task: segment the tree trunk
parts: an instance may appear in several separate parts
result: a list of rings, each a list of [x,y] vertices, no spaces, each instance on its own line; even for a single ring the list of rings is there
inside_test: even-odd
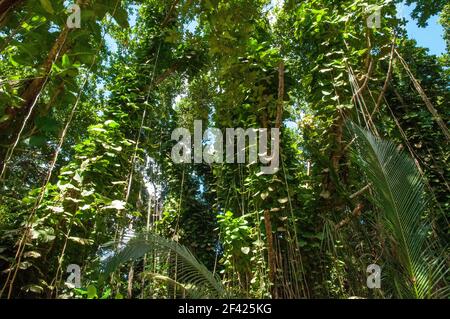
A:
[[[131,299],[132,297],[133,286],[134,272],[134,264],[133,262],[130,266],[129,271],[128,278],[127,295],[128,299]]]

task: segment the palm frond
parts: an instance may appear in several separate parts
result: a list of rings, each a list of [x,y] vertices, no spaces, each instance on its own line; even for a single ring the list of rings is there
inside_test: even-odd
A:
[[[114,271],[122,264],[128,261],[140,259],[146,254],[154,251],[160,253],[175,254],[177,257],[175,263],[177,270],[177,279],[170,278],[172,283],[177,283],[176,286],[181,284],[185,287],[190,287],[182,284],[189,284],[196,289],[196,296],[199,290],[203,292],[203,297],[209,297],[218,298],[229,297],[228,293],[218,277],[212,273],[200,262],[196,258],[189,250],[189,249],[175,241],[163,237],[154,233],[150,233],[140,234],[134,238],[130,239],[120,251],[105,261],[104,270],[104,275],[108,275]],[[158,275],[164,276],[162,273]],[[164,277],[158,277],[159,279]]]
[[[170,277],[155,273],[146,271],[141,274],[141,278],[145,278],[157,281],[161,281],[166,283],[168,285],[174,290],[181,290],[182,296],[183,298],[198,299],[205,298],[205,296],[210,296],[209,291],[191,284],[184,284],[176,281]]]
[[[403,153],[398,151],[394,144],[380,139],[353,123],[348,123],[350,130],[356,137],[356,154],[359,165],[372,185],[374,202],[381,212],[381,219],[389,247],[389,251],[392,259],[396,263],[391,268],[394,289],[399,297],[428,298],[435,294],[438,290],[446,272],[439,257],[433,256],[427,241],[430,225],[425,216],[426,203],[422,178],[415,165],[414,161]],[[433,260],[437,261],[433,263],[429,261]]]

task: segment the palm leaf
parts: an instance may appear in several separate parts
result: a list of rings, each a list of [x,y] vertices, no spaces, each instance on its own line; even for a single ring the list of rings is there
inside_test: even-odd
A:
[[[350,130],[356,137],[356,154],[359,165],[371,183],[373,191],[373,200],[381,212],[381,219],[387,242],[389,243],[389,251],[392,263],[390,269],[392,276],[394,289],[399,297],[420,298],[429,298],[439,291],[446,272],[442,258],[434,256],[427,241],[430,225],[425,217],[426,202],[424,196],[423,182],[413,160],[404,154],[398,151],[393,143],[379,139],[367,131],[352,123],[348,123]]]
[[[176,254],[177,279],[170,278],[172,283],[179,285],[181,280],[195,288],[196,292],[192,291],[198,295],[198,291],[204,292],[203,297],[223,298],[229,296],[219,278],[212,273],[200,262],[194,256],[189,249],[175,241],[163,237],[154,233],[150,233],[140,234],[128,241],[120,251],[105,261],[104,270],[104,275],[108,275],[114,271],[122,264],[128,261],[140,259],[146,254],[150,252],[154,252],[172,254]],[[157,278],[169,278],[161,274],[158,275],[163,276]],[[182,287],[189,287],[185,285]]]

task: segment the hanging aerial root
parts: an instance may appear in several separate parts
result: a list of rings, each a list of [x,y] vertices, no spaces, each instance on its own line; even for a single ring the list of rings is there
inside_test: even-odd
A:
[[[408,65],[401,55],[399,53],[396,49],[395,51],[396,55],[398,56],[402,64],[412,81],[416,89],[423,100],[428,109],[433,116],[433,117],[438,124],[448,141],[449,139],[450,141],[450,133],[445,123],[442,119],[442,118],[434,107],[423,89],[418,81],[414,76]]]

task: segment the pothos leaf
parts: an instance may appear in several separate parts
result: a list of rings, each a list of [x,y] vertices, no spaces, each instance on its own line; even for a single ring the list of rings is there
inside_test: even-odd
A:
[[[62,64],[63,68],[69,68],[71,65],[71,63],[68,55],[66,54],[64,54],[62,58]]]
[[[91,285],[90,284],[87,288],[87,297],[88,299],[92,299],[97,298],[97,290],[95,286]]]

